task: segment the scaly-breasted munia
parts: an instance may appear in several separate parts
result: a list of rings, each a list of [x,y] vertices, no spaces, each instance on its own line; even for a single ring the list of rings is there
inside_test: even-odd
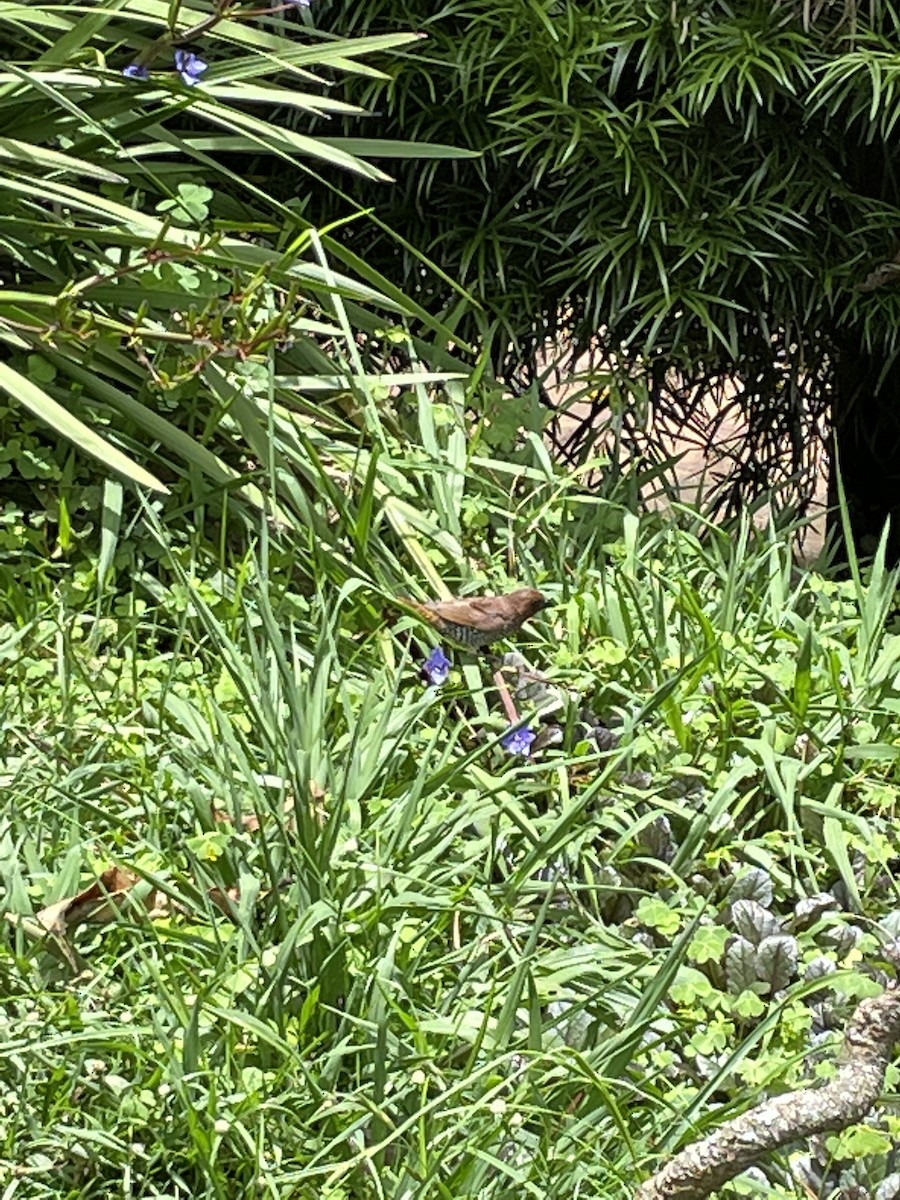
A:
[[[403,603],[414,610],[441,634],[471,649],[479,650],[517,631],[525,621],[550,603],[536,588],[526,588],[504,595],[495,595],[434,601],[424,603],[404,598]]]

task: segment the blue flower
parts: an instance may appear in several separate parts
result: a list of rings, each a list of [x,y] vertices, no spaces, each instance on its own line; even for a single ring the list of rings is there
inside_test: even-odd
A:
[[[136,62],[126,66],[121,73],[128,78],[144,80],[149,78],[149,68],[145,65]]]
[[[439,687],[446,683],[451,669],[451,662],[447,657],[441,647],[435,647],[422,667],[422,674],[430,685]]]
[[[188,85],[194,85],[198,82],[200,75],[208,69],[208,64],[192,52],[184,49],[175,49],[175,66],[184,83]]]
[[[512,755],[530,756],[532,743],[536,740],[536,734],[529,727],[525,726],[509,733],[501,739],[501,745]]]

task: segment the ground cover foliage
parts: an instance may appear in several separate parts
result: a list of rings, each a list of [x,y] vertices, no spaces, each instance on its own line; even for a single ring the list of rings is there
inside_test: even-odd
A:
[[[499,742],[507,727],[486,675],[460,657],[445,688],[425,687],[418,670],[428,635],[384,608],[386,594],[428,586],[415,554],[372,499],[380,466],[360,489],[319,464],[322,490],[338,496],[327,555],[262,522],[244,555],[167,533],[152,504],[106,486],[106,573],[85,540],[36,571],[23,570],[34,533],[7,524],[2,604],[3,815],[0,852],[6,931],[0,944],[0,978],[7,1020],[1,1043],[4,1179],[30,1196],[210,1196],[626,1196],[654,1160],[761,1093],[823,1078],[855,1000],[880,988],[883,946],[897,935],[896,775],[900,637],[889,628],[895,578],[881,566],[842,584],[794,571],[785,539],[744,527],[734,536],[686,513],[680,522],[634,517],[614,497],[592,497],[537,455],[518,465],[453,459],[463,427],[449,416],[435,440],[428,470],[430,501],[419,498],[419,551],[454,587],[503,588],[513,572],[540,585],[555,604],[533,622],[520,648],[559,691],[544,716],[523,696],[523,716],[553,736],[529,759],[509,755]],[[860,1128],[778,1160],[743,1189],[753,1195],[826,1195],[853,1182],[884,1198],[897,1193],[890,1108]],[[469,518],[455,543],[434,496],[451,486]],[[370,529],[364,549],[348,533],[352,520]]]

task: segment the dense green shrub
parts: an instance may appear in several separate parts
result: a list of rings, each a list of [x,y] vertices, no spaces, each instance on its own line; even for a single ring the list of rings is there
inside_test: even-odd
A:
[[[900,296],[896,289],[900,196],[897,189],[897,11],[884,3],[806,4],[774,0],[634,2],[630,0],[446,0],[322,0],[313,19],[331,35],[417,29],[429,37],[388,67],[390,81],[352,78],[345,95],[379,112],[378,131],[390,137],[445,141],[482,152],[477,161],[432,162],[426,171],[393,163],[400,185],[388,191],[358,179],[348,191],[408,243],[360,223],[349,232],[362,254],[458,326],[463,338],[487,337],[497,369],[523,389],[541,376],[538,353],[549,333],[577,354],[593,347],[596,362],[580,397],[593,403],[592,417],[614,421],[636,447],[650,413],[669,430],[686,424],[701,442],[718,443],[721,414],[735,404],[747,415],[747,443],[718,496],[733,508],[781,479],[797,501],[808,501],[819,467],[823,419],[833,404],[854,522],[876,541],[885,515],[898,512]],[[428,254],[445,273],[421,277],[418,253]],[[697,399],[713,394],[721,411],[711,419]],[[729,378],[740,384],[737,402],[721,386]],[[372,122],[349,118],[351,128],[363,133]],[[460,284],[477,303],[459,302]]]

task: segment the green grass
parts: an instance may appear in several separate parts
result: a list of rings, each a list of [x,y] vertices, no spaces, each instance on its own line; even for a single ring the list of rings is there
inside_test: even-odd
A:
[[[886,628],[894,578],[881,567],[841,584],[792,572],[786,538],[749,529],[721,533],[686,514],[678,524],[636,518],[539,467],[517,467],[521,499],[503,514],[493,489],[507,468],[462,473],[463,493],[487,519],[474,527],[485,545],[514,529],[518,575],[540,585],[556,603],[530,625],[521,648],[563,690],[556,742],[529,761],[510,758],[498,743],[505,725],[485,671],[457,669],[441,693],[422,686],[410,648],[422,631],[378,615],[409,545],[368,508],[367,489],[403,470],[399,460],[343,494],[338,520],[362,533],[356,577],[344,566],[311,591],[267,530],[240,560],[178,550],[146,511],[129,576],[112,589],[50,590],[51,573],[23,579],[5,605],[0,883],[8,925],[0,947],[0,987],[7,1019],[0,1041],[0,1176],[10,1196],[285,1197],[626,1197],[652,1163],[759,1090],[808,1080],[823,1052],[816,1031],[842,1022],[856,997],[878,986],[869,967],[895,923],[899,637]],[[62,938],[42,933],[34,914],[80,892],[115,862],[145,881],[119,901],[113,920],[77,922]],[[888,1170],[884,1154],[848,1164],[870,1183]],[[408,487],[447,487],[449,469],[427,476],[411,467]],[[510,575],[498,553],[481,583],[503,586]],[[772,1195],[793,1196],[781,1163],[771,1174]],[[829,892],[821,911],[803,900]],[[590,735],[599,719],[616,735]],[[417,522],[440,519],[422,505]]]

